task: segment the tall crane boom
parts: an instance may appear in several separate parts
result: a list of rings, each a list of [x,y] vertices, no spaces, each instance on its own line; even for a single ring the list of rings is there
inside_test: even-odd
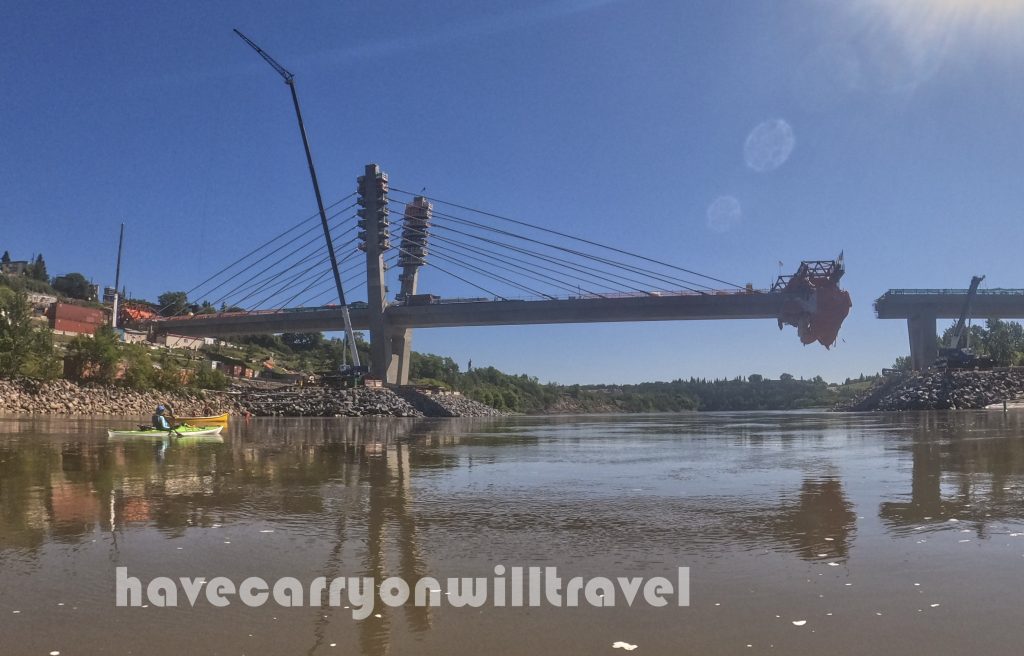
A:
[[[939,356],[935,364],[938,368],[958,369],[990,368],[993,364],[991,358],[976,355],[970,348],[969,337],[967,323],[970,318],[971,305],[980,284],[984,280],[984,276],[973,276],[959,317],[946,344],[939,346]]]
[[[236,28],[233,31],[242,39],[282,76],[287,84],[293,84],[294,75],[282,66],[250,39]]]
[[[981,276],[973,276],[967,293],[963,308],[949,340],[947,347],[951,349],[960,349],[969,347],[969,333],[966,328],[966,323],[970,316],[970,309],[973,298],[977,293],[978,287],[985,277],[984,275]]]
[[[326,242],[339,302],[342,312],[346,336],[354,367],[360,367],[360,361],[351,320],[347,305],[327,217],[302,117],[293,74],[282,66],[250,39],[237,29],[233,29],[235,33],[260,55],[284,80],[289,87],[305,152]]]

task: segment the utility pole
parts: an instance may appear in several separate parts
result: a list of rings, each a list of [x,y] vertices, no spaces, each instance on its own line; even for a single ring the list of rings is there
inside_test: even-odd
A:
[[[345,297],[331,234],[306,133],[295,86],[294,75],[278,63],[252,41],[237,29],[233,29],[235,33],[259,54],[284,80],[289,87],[304,148],[326,242],[339,302],[342,312],[344,326],[354,366],[360,366],[360,362],[349,312]]]
[[[119,298],[120,276],[125,224],[121,222],[120,229],[119,243],[116,267],[114,291],[114,296],[112,312],[112,327],[117,328],[118,324]]]

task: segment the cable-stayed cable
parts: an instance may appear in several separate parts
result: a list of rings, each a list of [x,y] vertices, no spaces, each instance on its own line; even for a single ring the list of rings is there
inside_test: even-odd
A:
[[[441,221],[451,221],[485,230],[575,255],[582,258],[637,273],[672,284],[680,285],[685,289],[701,295],[714,290],[706,285],[686,280],[626,263],[618,262],[604,257],[549,243],[500,229],[457,217],[441,214]],[[705,287],[705,291],[693,287]],[[439,219],[434,218],[435,225]]]
[[[577,282],[585,282],[589,285],[594,277],[585,278],[568,274],[561,270],[527,261],[521,258],[518,259],[505,254],[444,237],[416,228],[407,223],[402,226],[403,233],[407,230],[423,235],[427,244],[428,251],[438,247],[437,241],[448,244],[460,251],[465,251],[489,257],[503,263],[518,267],[515,271],[520,272],[529,271],[532,279],[548,283],[555,279],[561,288],[570,292],[585,292],[592,295],[601,296],[599,292],[583,288]],[[538,269],[549,272],[546,275]],[[551,273],[559,277],[553,279]],[[567,281],[562,276],[572,279]],[[547,276],[539,278],[535,276]]]
[[[501,220],[575,240],[649,262],[694,275],[739,289],[744,288],[740,285],[669,263],[580,237],[527,222],[511,218],[463,205],[431,197],[426,197],[428,200]],[[399,189],[392,186],[391,191],[408,195],[413,197],[421,195]]]
[[[223,294],[214,304],[225,302],[230,299],[236,294],[264,285],[272,281],[279,273],[277,269],[295,255],[318,241],[322,241],[322,237],[314,236],[287,254],[272,262],[269,266],[265,267]],[[300,257],[298,261],[304,261],[327,251],[326,243],[317,249]],[[354,225],[340,233],[340,237],[344,237],[355,229]],[[251,294],[234,302],[238,304],[251,297]],[[349,216],[343,221],[353,218]],[[337,239],[332,233],[332,239]],[[233,278],[225,282],[231,282]]]
[[[298,285],[306,283],[309,279],[318,275],[313,271],[330,262],[329,256],[325,256],[307,267],[289,276],[277,280],[273,287],[273,291],[260,301],[251,306],[252,310],[263,306],[275,297],[287,292],[289,288],[293,288]],[[353,238],[340,247],[339,250],[345,249],[351,244],[355,242],[358,238]],[[321,247],[318,252],[324,251],[327,247]],[[258,292],[251,292],[246,298],[247,298]],[[261,291],[267,287],[265,286],[256,291]],[[328,267],[327,271],[329,274],[332,270]]]
[[[218,271],[203,281],[186,292],[186,297],[191,294],[219,276],[234,267],[261,250],[292,232],[308,222],[319,218],[319,211],[300,221],[291,227],[255,248]],[[326,209],[331,209],[355,196],[354,192],[330,204]],[[339,211],[339,213],[347,211],[356,205],[353,204],[347,208]],[[162,312],[167,306],[159,308],[158,313]]]
[[[508,236],[517,239],[574,255],[589,260],[600,262],[617,268],[624,269],[652,277],[670,284],[683,286],[683,288],[696,293],[707,293],[694,287],[702,287],[708,291],[715,291],[708,285],[687,280],[627,263],[617,261],[597,255],[547,242],[442,212],[433,209],[432,214],[432,222],[436,225],[438,219],[445,220]]]
[[[435,263],[429,262],[424,266],[430,266],[439,270],[461,281],[494,297],[504,300],[508,300],[508,299],[490,290],[476,284],[460,276],[441,267]],[[398,250],[412,257],[416,257],[399,247]]]
[[[641,280],[619,273],[599,268],[553,255],[529,250],[512,244],[448,226],[434,224],[433,229],[449,232],[520,253],[528,257],[564,267],[577,272],[604,283],[621,287],[631,291],[647,294],[651,294],[651,289],[663,292],[669,292],[673,290],[662,288],[648,280]],[[453,241],[457,243],[465,243],[443,237],[432,231],[431,238]]]

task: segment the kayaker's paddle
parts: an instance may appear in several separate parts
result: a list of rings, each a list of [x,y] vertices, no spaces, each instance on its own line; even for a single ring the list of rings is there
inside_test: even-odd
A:
[[[169,436],[172,435],[176,437],[181,437],[181,435],[176,429],[173,422],[175,420],[175,416],[173,408],[168,402],[164,404],[168,411],[168,414],[171,420],[167,423],[170,427]]]

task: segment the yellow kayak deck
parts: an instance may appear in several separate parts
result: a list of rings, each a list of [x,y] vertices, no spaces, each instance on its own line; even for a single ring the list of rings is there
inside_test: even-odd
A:
[[[224,414],[213,416],[183,417],[175,416],[174,421],[182,423],[186,423],[195,426],[210,426],[212,425],[227,426],[229,419],[229,413],[222,413]]]

